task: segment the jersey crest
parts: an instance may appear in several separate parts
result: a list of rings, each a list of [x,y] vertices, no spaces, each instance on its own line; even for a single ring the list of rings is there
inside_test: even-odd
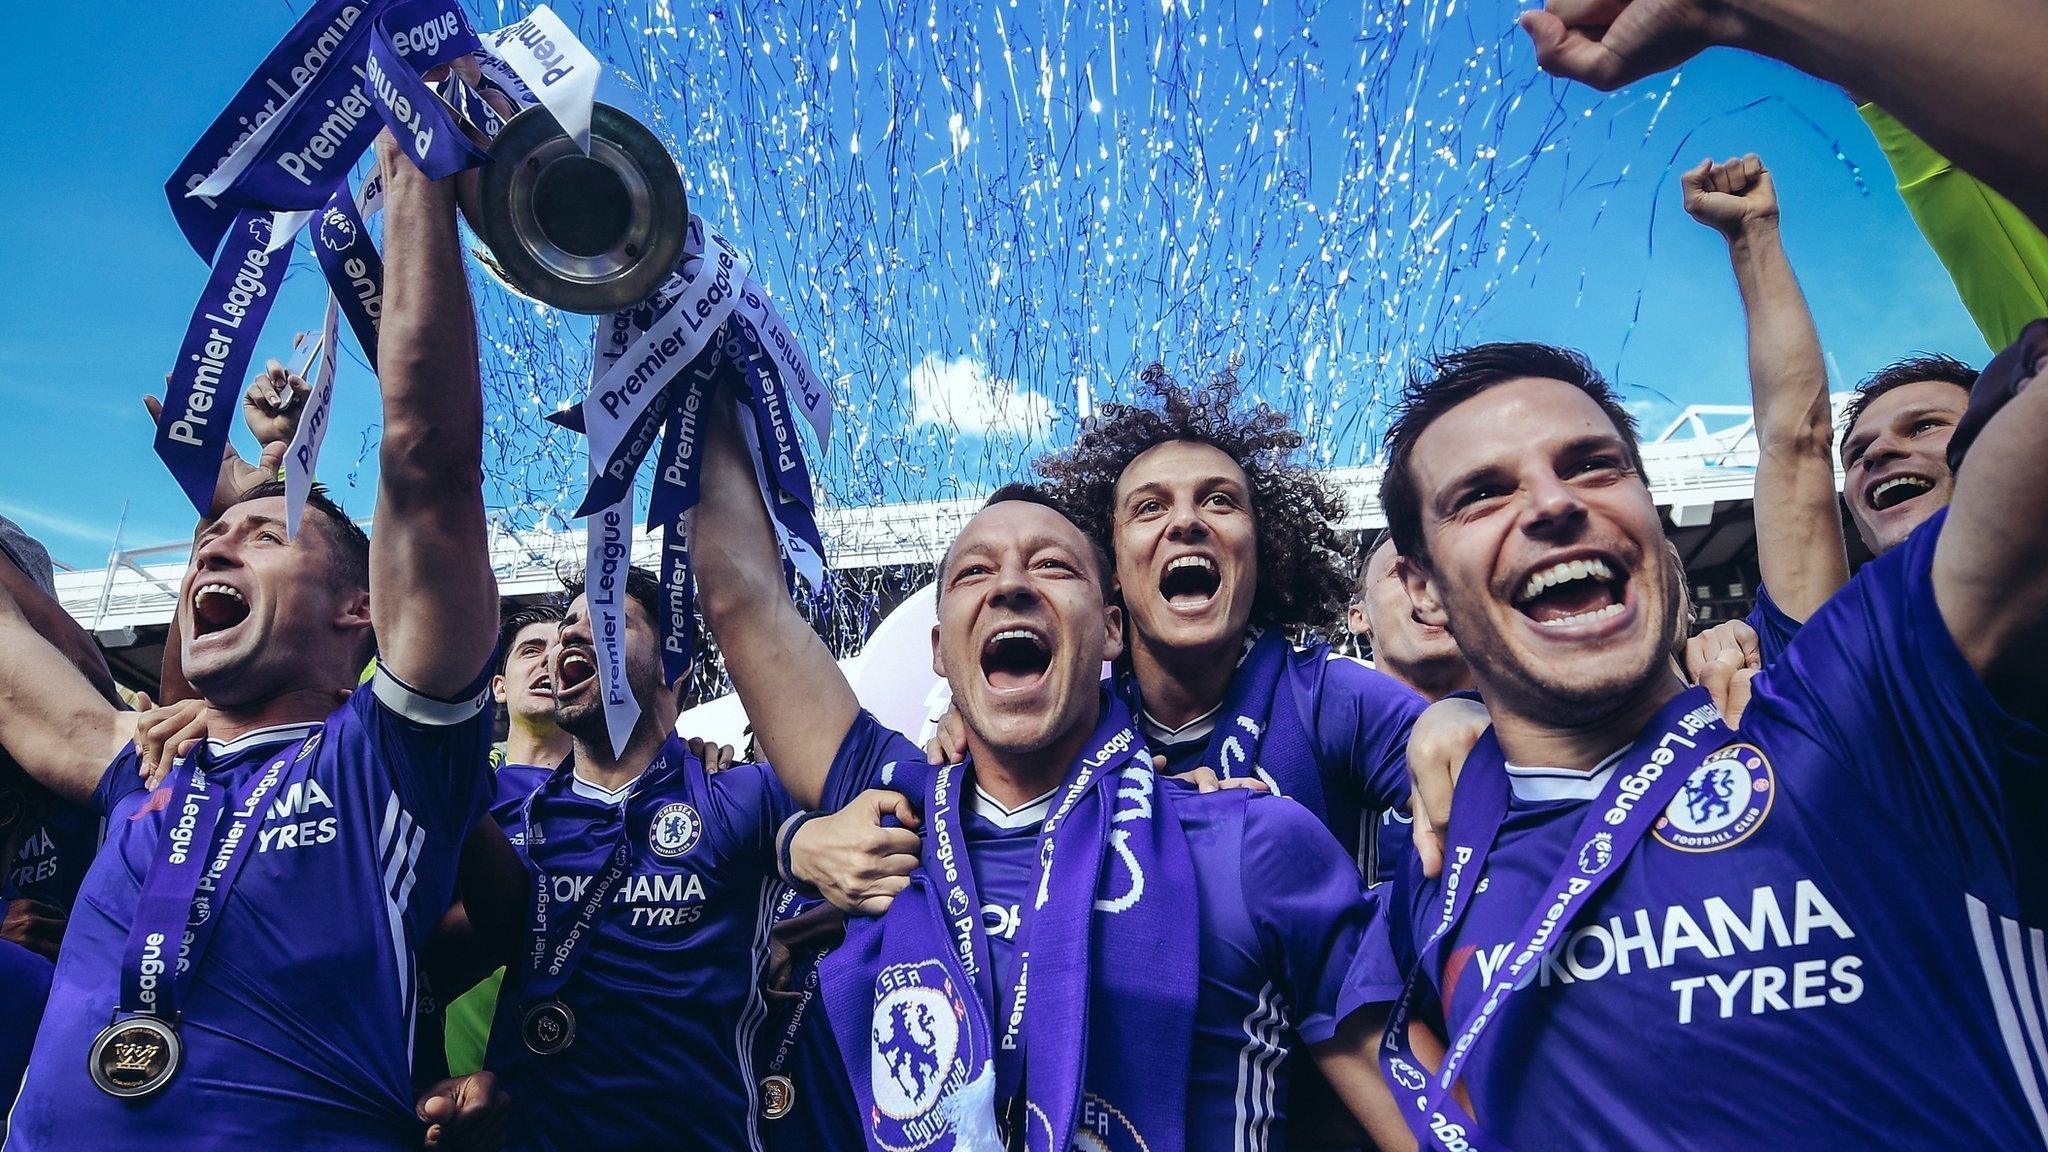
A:
[[[1764,753],[1753,744],[1735,743],[1720,750],[1696,768],[1653,828],[1653,836],[1664,845],[1684,852],[1697,853],[1716,851],[1742,842],[1760,826],[1772,808],[1776,792],[1774,773]]]
[[[672,802],[658,810],[650,823],[649,834],[649,846],[657,855],[667,858],[679,857],[690,851],[699,840],[702,830],[702,820],[694,808],[686,802]]]

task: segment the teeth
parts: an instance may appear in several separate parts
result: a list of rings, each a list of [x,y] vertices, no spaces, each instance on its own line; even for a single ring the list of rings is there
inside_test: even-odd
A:
[[[220,583],[210,583],[201,586],[196,589],[193,597],[195,604],[200,597],[210,594],[219,594],[228,596],[238,602],[245,602],[245,598],[234,588]]]
[[[1910,486],[1923,491],[1931,490],[1931,483],[1919,477],[1913,476],[1899,476],[1886,481],[1873,490],[1869,499],[1875,506],[1887,491],[1900,486]]]
[[[1576,580],[1590,578],[1605,582],[1613,579],[1610,569],[1602,559],[1593,559],[1562,562],[1530,576],[1520,596],[1523,601],[1534,598],[1548,588]]]
[[[1570,625],[1595,622],[1613,617],[1623,611],[1625,606],[1618,602],[1596,610],[1552,620],[1540,621],[1540,625],[1546,627],[1561,627]]]
[[[1198,568],[1211,572],[1215,571],[1215,565],[1205,557],[1197,556],[1185,556],[1174,561],[1169,564],[1167,571],[1169,573],[1185,568]]]
[[[987,646],[991,647],[1000,642],[1017,639],[1028,640],[1037,645],[1043,646],[1037,635],[1027,630],[1021,629],[1011,629],[996,634],[990,637]]]

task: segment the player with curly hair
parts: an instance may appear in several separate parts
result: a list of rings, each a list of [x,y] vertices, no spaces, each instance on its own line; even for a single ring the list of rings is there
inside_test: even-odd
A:
[[[1126,621],[1126,653],[1117,670],[1116,684],[1146,728],[1147,744],[1174,774],[1205,766],[1224,779],[1252,778],[1307,805],[1359,859],[1364,855],[1363,814],[1407,802],[1404,742],[1423,701],[1404,685],[1317,643],[1298,650],[1291,644],[1342,613],[1350,593],[1348,563],[1334,526],[1343,512],[1342,499],[1302,457],[1304,438],[1282,412],[1242,402],[1235,372],[1220,373],[1201,389],[1189,389],[1156,364],[1145,370],[1140,403],[1101,405],[1072,445],[1035,462],[1055,497],[1112,558]]]

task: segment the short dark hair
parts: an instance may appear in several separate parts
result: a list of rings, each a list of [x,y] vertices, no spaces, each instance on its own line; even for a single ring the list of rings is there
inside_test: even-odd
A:
[[[624,590],[627,597],[639,603],[657,629],[663,627],[665,619],[664,590],[661,580],[654,572],[636,565],[628,566]],[[585,578],[581,575],[564,575],[565,602],[572,602],[585,592]]]
[[[1586,357],[1575,350],[1533,342],[1496,342],[1455,349],[1430,356],[1423,372],[1409,377],[1384,440],[1387,460],[1379,494],[1393,540],[1401,555],[1428,566],[1428,555],[1422,532],[1422,499],[1412,472],[1412,453],[1423,431],[1445,412],[1495,386],[1523,378],[1555,379],[1580,389],[1602,409],[1624,442],[1632,470],[1647,481],[1639,445],[1636,423],[1611,386]]]
[[[337,587],[353,590],[367,590],[369,586],[369,541],[367,535],[332,498],[325,487],[316,483],[310,487],[305,503],[307,509],[319,513],[326,535],[341,563],[333,574]],[[286,485],[282,480],[273,478],[257,482],[237,494],[230,506],[259,499],[286,496]]]
[[[1113,566],[1098,541],[1083,529],[1071,509],[1064,505],[1053,492],[1043,486],[1025,482],[1011,482],[1000,486],[983,501],[977,512],[1008,502],[1030,503],[1049,509],[1076,526],[1086,543],[1090,562],[1094,566],[1098,584],[1107,602],[1111,594]],[[945,578],[958,535],[943,552],[934,575],[935,602],[943,597]]]
[[[559,623],[565,616],[565,608],[559,604],[544,602],[525,606],[514,605],[502,614],[501,627],[498,636],[496,666],[500,675],[504,673],[515,640],[522,631],[536,624]]]
[[[1858,384],[1842,415],[1841,441],[1845,441],[1870,404],[1886,393],[1908,384],[1933,381],[1953,384],[1968,393],[1976,383],[1979,373],[1961,360],[1942,354],[1918,352],[1881,368]]]
[[[1210,445],[1228,456],[1246,475],[1256,536],[1258,578],[1249,621],[1257,627],[1316,628],[1344,610],[1352,584],[1336,526],[1345,513],[1344,503],[1323,476],[1299,456],[1306,440],[1285,415],[1264,405],[1238,406],[1241,387],[1233,370],[1223,370],[1198,391],[1182,386],[1161,364],[1152,364],[1140,377],[1148,404],[1103,404],[1086,423],[1072,447],[1041,457],[1033,467],[1050,482],[1054,496],[1106,555],[1114,556],[1115,489],[1124,472],[1138,456],[1166,442],[1192,442]]]

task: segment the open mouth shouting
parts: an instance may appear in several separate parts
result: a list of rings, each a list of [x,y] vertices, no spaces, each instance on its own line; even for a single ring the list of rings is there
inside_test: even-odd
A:
[[[553,681],[549,676],[544,674],[528,685],[529,694],[550,699],[554,698]]]
[[[239,590],[220,580],[208,579],[198,583],[192,595],[191,608],[193,635],[195,639],[227,632],[245,621],[250,613],[248,602]]]
[[[1528,575],[1514,595],[1514,606],[1537,625],[1552,630],[1601,623],[1623,614],[1627,606],[1627,575],[1618,563],[1596,556],[1549,563]]]
[[[1934,490],[1936,485],[1932,479],[1913,473],[1901,473],[1871,481],[1865,486],[1864,499],[1867,507],[1878,512],[1888,511]]]
[[[1207,556],[1190,554],[1170,561],[1161,576],[1159,585],[1161,596],[1170,607],[1183,612],[1196,612],[1208,607],[1221,587],[1222,579],[1217,563]]]
[[[997,630],[983,643],[980,660],[984,678],[990,688],[1000,693],[1022,691],[1035,687],[1045,679],[1051,662],[1051,645],[1043,633],[1033,627],[1017,625]]]
[[[555,676],[542,682],[555,697],[572,694],[595,679],[597,674],[593,654],[581,648],[567,648],[558,656]]]

